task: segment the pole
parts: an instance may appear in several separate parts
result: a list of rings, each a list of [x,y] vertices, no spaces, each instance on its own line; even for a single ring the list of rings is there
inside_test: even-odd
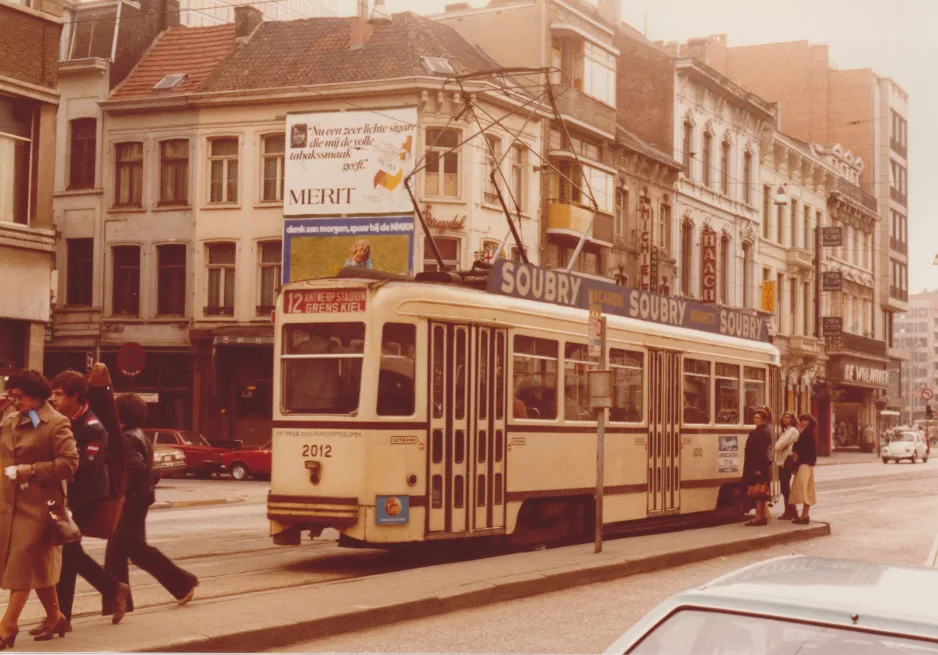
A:
[[[598,416],[597,445],[597,455],[596,468],[597,472],[595,532],[595,553],[601,553],[603,544],[603,509],[604,487],[604,444],[605,438],[606,408],[600,408]],[[607,327],[607,321],[606,316],[601,316],[601,338],[600,370],[605,370],[607,366],[607,353],[606,349],[607,341],[606,333]]]
[[[819,220],[815,230],[815,280],[814,289],[815,293],[814,304],[816,338],[820,340],[821,336],[821,300],[820,302],[822,268],[821,261],[822,254],[821,241],[821,226]]]

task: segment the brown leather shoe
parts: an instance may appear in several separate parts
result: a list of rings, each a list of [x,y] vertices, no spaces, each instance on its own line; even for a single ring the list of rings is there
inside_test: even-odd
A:
[[[130,591],[130,586],[122,582],[118,582],[114,603],[114,611],[112,617],[112,624],[118,624],[125,617],[127,610],[127,601]]]

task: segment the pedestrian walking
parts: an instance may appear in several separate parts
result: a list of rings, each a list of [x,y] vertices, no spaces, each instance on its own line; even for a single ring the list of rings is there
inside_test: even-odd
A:
[[[126,394],[117,398],[118,415],[123,429],[124,449],[127,459],[127,477],[125,501],[116,532],[109,542],[105,557],[105,568],[116,578],[125,583],[129,581],[128,560],[151,575],[171,594],[176,598],[179,605],[186,605],[193,597],[199,580],[195,575],[179,567],[161,552],[146,542],[146,520],[149,508],[155,500],[155,491],[153,473],[153,450],[152,445],[141,429],[146,419],[147,404],[136,394]],[[132,608],[132,597],[127,605]]]
[[[60,626],[65,619],[59,608],[56,589],[62,569],[62,546],[52,545],[50,537],[50,519],[48,503],[52,500],[60,509],[65,506],[65,482],[72,478],[79,465],[78,449],[68,419],[55,410],[48,402],[52,392],[49,382],[38,371],[22,370],[12,374],[7,378],[6,390],[0,397],[0,466],[4,470],[0,480],[0,545],[0,587],[10,590],[10,599],[0,624],[0,650],[13,647],[18,633],[18,621],[31,590],[35,589],[46,615],[39,632],[50,631]]]
[[[802,509],[800,517],[793,520],[794,524],[806,524],[810,522],[809,513],[810,507],[816,504],[816,499],[814,479],[814,469],[817,460],[816,437],[816,421],[810,414],[802,413],[799,418],[801,432],[793,448],[793,460],[797,468],[792,486],[790,502],[794,505],[802,504]]]
[[[108,447],[108,435],[102,423],[89,408],[87,383],[83,375],[73,370],[65,370],[52,380],[52,403],[56,409],[70,419],[72,431],[77,443],[79,458],[78,468],[68,490],[69,500],[75,520],[80,529],[93,516],[100,503],[107,498],[110,490],[107,465]],[[50,631],[41,632],[35,639],[42,641],[50,639],[57,633],[61,636],[70,631],[76,581],[79,575],[89,582],[102,596],[105,604],[114,606],[113,622],[118,623],[124,616],[129,587],[112,576],[84,551],[81,542],[64,545],[61,577],[57,586],[58,594],[65,620]]]
[[[798,517],[796,508],[790,502],[791,479],[794,473],[794,465],[792,457],[793,447],[799,436],[799,432],[796,426],[796,420],[793,413],[787,412],[782,415],[780,420],[782,431],[774,446],[774,459],[777,466],[780,484],[784,502],[784,513],[779,516],[779,520],[792,520]]]
[[[767,408],[761,408],[754,411],[754,421],[756,426],[750,433],[747,439],[744,452],[743,479],[747,494],[755,503],[756,508],[754,518],[746,523],[747,526],[763,526],[768,524],[768,518],[766,508],[766,503],[769,499],[769,485],[771,474],[771,466],[770,453],[772,449],[772,440],[770,424],[771,414]]]

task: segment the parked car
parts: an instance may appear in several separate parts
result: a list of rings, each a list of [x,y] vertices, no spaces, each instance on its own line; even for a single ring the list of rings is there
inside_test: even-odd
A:
[[[246,449],[226,452],[222,456],[222,463],[227,469],[235,480],[242,480],[252,477],[256,479],[269,479],[271,473],[272,457],[271,442],[269,442],[258,449]]]
[[[167,477],[171,477],[175,475],[184,475],[187,469],[186,458],[184,453],[177,448],[161,444],[155,444],[153,450],[153,471],[158,474],[157,480]]]
[[[907,459],[914,464],[920,459],[924,462],[928,462],[929,449],[923,434],[918,431],[909,430],[900,432],[894,435],[886,446],[881,450],[882,461],[887,464],[891,460],[898,462],[903,459]]]
[[[889,653],[938,654],[938,607],[931,601],[938,593],[938,570],[897,567],[873,562],[802,557],[776,558],[751,565],[669,598],[622,635],[605,653],[609,655],[638,654],[644,655],[685,654],[769,653],[782,655],[842,653],[854,655]]]
[[[223,471],[224,467],[221,461],[221,456],[228,451],[224,449],[211,446],[205,438],[196,431],[156,428],[154,429],[144,429],[144,433],[153,441],[154,445],[166,445],[176,448],[184,453],[187,466],[186,470],[195,474],[199,477],[206,478]]]

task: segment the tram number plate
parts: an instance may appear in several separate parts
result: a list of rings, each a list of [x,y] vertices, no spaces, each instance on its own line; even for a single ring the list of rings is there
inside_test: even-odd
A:
[[[316,457],[331,458],[332,454],[332,445],[306,444],[308,445],[303,445],[302,454],[303,457]]]
[[[362,312],[366,309],[366,291],[362,289],[343,289],[335,290],[324,289],[320,290],[290,290],[285,293],[284,306],[285,314]]]

